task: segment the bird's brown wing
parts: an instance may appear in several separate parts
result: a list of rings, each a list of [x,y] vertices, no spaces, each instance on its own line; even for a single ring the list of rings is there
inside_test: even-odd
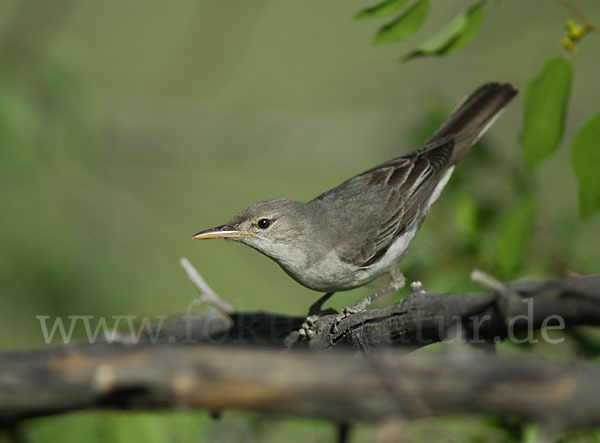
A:
[[[427,145],[410,154],[390,161],[363,173],[340,185],[337,200],[343,194],[354,204],[348,205],[354,209],[352,213],[346,213],[346,217],[353,217],[353,222],[344,225],[357,227],[360,231],[358,236],[353,236],[352,244],[342,244],[337,251],[341,260],[362,267],[369,266],[382,257],[394,241],[411,227],[420,224],[426,214],[433,191],[448,167],[454,144],[451,139],[438,146]],[[356,238],[360,238],[360,243],[355,242]],[[319,197],[327,199],[327,194]]]
[[[455,164],[483,134],[518,92],[509,84],[489,83],[479,88],[462,101],[445,123],[427,140],[426,144],[414,152],[382,164],[343,183],[339,186],[319,196],[314,200],[323,200],[323,206],[334,209],[336,223],[348,222],[338,228],[343,230],[350,226],[357,231],[351,236],[337,235],[336,250],[342,260],[357,266],[369,266],[384,254],[396,239],[414,225],[418,226],[426,215],[433,192],[449,167]]]

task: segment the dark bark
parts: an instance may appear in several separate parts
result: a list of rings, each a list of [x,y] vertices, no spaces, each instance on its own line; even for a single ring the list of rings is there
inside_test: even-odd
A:
[[[546,326],[557,326],[558,319],[549,317],[559,315],[565,326],[600,325],[600,275],[591,275],[579,278],[568,278],[545,281],[531,281],[508,284],[502,290],[471,294],[440,294],[433,292],[417,292],[386,308],[367,310],[342,320],[334,331],[335,314],[323,315],[317,322],[317,330],[311,340],[299,339],[295,345],[307,345],[314,349],[327,349],[340,346],[347,346],[364,350],[373,349],[386,345],[397,346],[412,349],[445,339],[456,334],[457,324],[466,341],[474,339],[493,343],[505,339],[512,328],[515,335],[520,336],[530,328],[537,331],[547,321]],[[283,346],[285,339],[299,329],[305,318],[265,313],[238,313],[230,314],[228,318],[205,313],[197,316],[182,316],[163,324],[158,334],[158,341],[195,342],[249,344]]]
[[[600,274],[575,279],[514,283],[482,294],[443,294],[416,292],[390,307],[358,313],[339,322],[337,333],[333,329],[335,314],[320,317],[314,337],[302,340],[284,354],[286,339],[299,328],[304,318],[267,314],[232,313],[226,316],[209,313],[175,318],[154,329],[156,341],[149,335],[131,344],[125,334],[117,343],[75,343],[38,350],[0,353],[0,421],[8,426],[23,418],[88,408],[121,408],[142,409],[188,407],[211,410],[242,409],[278,414],[326,418],[339,422],[382,419],[392,415],[419,417],[447,413],[488,413],[541,421],[557,430],[600,425],[600,369],[581,366],[563,366],[540,360],[527,361],[507,359],[484,353],[460,351],[439,355],[407,355],[403,352],[459,333],[463,340],[491,343],[508,337],[512,326],[516,335],[541,327],[550,316],[560,316],[565,326],[600,325]],[[356,356],[355,349],[371,351]]]

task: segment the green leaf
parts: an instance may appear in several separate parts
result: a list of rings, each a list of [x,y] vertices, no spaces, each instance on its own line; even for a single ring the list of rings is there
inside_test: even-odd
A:
[[[554,152],[562,139],[573,74],[572,63],[564,57],[558,56],[547,61],[541,72],[528,86],[524,98],[523,127],[520,137],[520,141],[529,167],[534,167]]]
[[[384,25],[378,32],[375,38],[374,44],[394,42],[401,40],[411,35],[417,31],[424,22],[429,12],[429,0],[417,0],[413,5],[388,24]]]
[[[524,424],[524,428],[522,432],[522,443],[532,443],[539,442],[542,438],[542,432],[541,428],[539,424],[535,423],[536,424]]]
[[[376,17],[385,17],[390,16],[402,9],[406,4],[409,0],[386,0],[372,7],[364,9],[357,13],[354,18],[356,19],[360,19]]]
[[[456,39],[453,40],[444,50],[444,55],[452,53],[466,45],[473,39],[481,27],[483,16],[483,7],[484,3],[478,3],[468,9],[465,13],[466,24],[461,33],[458,34]]]
[[[578,181],[579,207],[580,215],[582,219],[587,219],[600,209],[600,111],[582,126],[574,137],[570,152],[570,156],[571,166]]]
[[[479,209],[475,200],[473,197],[466,195],[458,200],[455,213],[458,226],[458,233],[467,245],[474,250],[478,250],[481,245],[481,229]]]
[[[505,219],[500,227],[498,238],[497,251],[497,262],[500,273],[505,277],[513,277],[522,266],[529,243],[535,215],[535,202],[530,199],[526,199],[519,204]]]
[[[410,52],[401,58],[403,62],[417,57],[428,56],[438,56],[447,55],[459,49],[464,46],[472,40],[481,26],[483,14],[483,3],[478,3],[453,18],[446,26],[423,43],[420,47],[415,50]]]

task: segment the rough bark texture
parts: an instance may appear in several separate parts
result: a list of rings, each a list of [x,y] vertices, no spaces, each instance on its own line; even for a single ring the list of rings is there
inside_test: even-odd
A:
[[[462,340],[493,342],[526,331],[557,324],[557,318],[545,324],[550,316],[559,315],[565,326],[600,325],[600,274],[575,279],[514,283],[483,294],[441,294],[417,292],[388,308],[367,311],[342,320],[334,331],[335,314],[321,317],[317,322],[317,330],[310,340],[300,338],[288,352],[281,352],[304,318],[265,314],[232,313],[226,316],[209,313],[176,318],[155,327],[153,333],[134,344],[123,335],[118,343],[75,343],[38,350],[0,353],[0,421],[7,426],[20,419],[86,408],[171,408],[244,409],[278,414],[327,418],[338,421],[377,420],[393,415],[417,417],[446,413],[488,413],[539,420],[556,430],[600,424],[600,369],[575,365],[563,366],[540,360],[515,360],[469,351],[457,344],[454,352],[438,355],[406,355],[405,351],[460,333]],[[371,352],[356,354],[355,349]]]
[[[355,314],[341,321],[334,330],[335,314],[323,315],[317,322],[315,334],[310,340],[299,338],[294,346],[308,345],[314,350],[345,346],[363,350],[374,349],[385,345],[404,347],[412,349],[445,339],[456,334],[459,326],[465,339],[476,339],[492,343],[506,339],[511,329],[517,336],[526,333],[528,328],[539,329],[542,325],[554,327],[558,324],[558,319],[549,317],[559,315],[566,326],[600,325],[600,274],[546,281],[532,281],[513,283],[491,292],[471,294],[440,294],[433,292],[414,292],[399,302],[383,309],[374,309]],[[251,344],[282,346],[300,327],[305,318],[265,313],[245,313],[237,312],[225,317],[207,313],[176,318],[165,323],[155,330],[158,341]]]
[[[590,325],[600,325],[600,275],[592,275],[581,278],[534,282],[525,282],[509,284],[500,290],[481,294],[439,294],[428,292],[418,292],[385,309],[367,311],[356,317],[352,316],[340,322],[335,333],[331,327],[335,319],[328,317],[319,319],[317,335],[310,341],[311,348],[327,348],[339,345],[348,345],[363,349],[375,348],[385,344],[413,347],[420,347],[455,335],[458,327],[466,340],[476,339],[488,342],[497,342],[506,338],[511,331],[516,335],[522,335],[529,329],[536,330],[543,326],[556,326],[559,320],[550,316],[560,316],[565,326]]]

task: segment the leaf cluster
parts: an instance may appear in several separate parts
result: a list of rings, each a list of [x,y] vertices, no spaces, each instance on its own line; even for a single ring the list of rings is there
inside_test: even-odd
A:
[[[527,165],[533,169],[556,152],[563,138],[574,76],[574,67],[570,57],[585,36],[598,31],[598,27],[592,24],[566,0],[560,0],[578,19],[580,24],[570,19],[565,24],[566,33],[560,42],[568,54],[550,57],[528,85],[525,92],[520,142]],[[600,131],[600,110],[579,129],[572,142],[570,153],[571,167],[578,182],[579,213],[582,219],[587,219],[600,210],[600,175],[597,171],[600,160],[600,147],[598,143]],[[430,11],[430,0],[386,0],[362,10],[354,17],[358,19],[392,17],[390,21],[379,28],[375,35],[374,44],[395,43],[414,35],[425,22]],[[425,56],[447,56],[467,45],[475,37],[483,22],[483,9],[490,2],[479,0],[453,18],[437,32],[400,58],[404,62]],[[521,208],[530,204],[525,202],[509,217],[522,218]],[[509,234],[505,232],[506,236],[515,238],[524,236],[516,232]],[[535,216],[535,211],[527,210],[528,215]],[[531,196],[525,196],[523,200],[531,200]]]

